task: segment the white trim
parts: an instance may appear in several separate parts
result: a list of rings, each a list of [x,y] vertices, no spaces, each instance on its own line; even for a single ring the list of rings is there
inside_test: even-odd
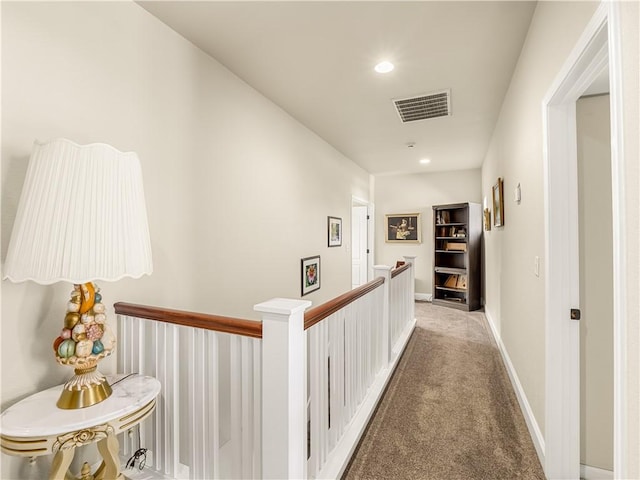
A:
[[[613,480],[614,478],[613,471],[598,468],[582,464],[580,466],[580,475],[581,479],[588,480]]]
[[[577,223],[575,102],[607,62],[609,66],[611,109],[612,178],[613,201],[614,315],[614,470],[616,479],[625,477],[625,388],[623,375],[626,360],[624,343],[626,286],[624,256],[625,249],[624,184],[625,169],[622,154],[622,100],[621,77],[622,69],[618,4],[614,2],[603,2],[598,8],[572,52],[565,62],[543,101],[544,183],[545,207],[545,273],[547,280],[545,287],[545,318],[546,356],[545,367],[546,407],[545,430],[546,439],[545,472],[548,478],[577,478],[579,474],[580,425],[579,420],[579,323],[569,320],[569,309],[578,305],[577,279],[578,273],[576,229]]]
[[[430,293],[422,293],[416,292],[414,296],[415,300],[418,301],[424,301],[431,302],[432,300],[432,296],[434,296]]]
[[[501,355],[512,385],[516,394],[519,404],[539,459],[541,464],[545,465],[545,441],[527,398],[526,394],[520,382],[515,368],[512,363],[505,347],[497,330],[493,318],[485,305],[485,316],[488,322],[491,331]]]
[[[611,141],[612,188],[613,254],[613,280],[614,378],[614,433],[613,462],[615,478],[628,478],[626,442],[627,428],[626,396],[627,392],[624,374],[627,365],[626,344],[626,326],[627,318],[626,301],[627,297],[626,268],[626,242],[625,181],[626,172],[624,155],[623,114],[624,99],[622,93],[622,43],[620,30],[620,12],[618,2],[608,2],[608,25]]]

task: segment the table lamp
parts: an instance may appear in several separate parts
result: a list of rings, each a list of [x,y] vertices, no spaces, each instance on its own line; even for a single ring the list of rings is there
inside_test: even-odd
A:
[[[114,281],[127,277],[137,278],[152,272],[152,258],[140,163],[134,152],[123,153],[106,144],[79,145],[66,139],[56,139],[46,143],[35,142],[29,163],[6,258],[4,276],[13,282],[32,281],[44,285],[65,281],[74,284],[65,313],[61,315],[62,329],[53,346],[58,364],[75,367],[75,375],[64,385],[57,407],[65,409],[84,408],[100,402],[109,397],[111,389],[105,377],[97,369],[98,361],[112,353],[115,346],[115,337],[106,322],[105,308],[97,280]]]

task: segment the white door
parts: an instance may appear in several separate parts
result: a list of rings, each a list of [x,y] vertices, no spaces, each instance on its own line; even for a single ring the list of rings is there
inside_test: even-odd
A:
[[[352,229],[351,235],[352,243],[352,288],[355,288],[368,282],[367,274],[368,266],[368,210],[367,206],[361,205],[354,205],[352,208],[352,217],[351,221]]]

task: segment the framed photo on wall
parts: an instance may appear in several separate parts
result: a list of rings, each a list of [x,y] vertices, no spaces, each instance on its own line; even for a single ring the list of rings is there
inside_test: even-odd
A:
[[[499,177],[497,183],[493,187],[492,192],[493,200],[494,226],[499,227],[504,225],[504,210],[503,187],[503,181],[501,177]]]
[[[485,231],[490,231],[491,229],[491,211],[489,208],[485,208],[483,213],[484,217],[484,227]]]
[[[334,217],[328,216],[328,246],[333,247],[342,246],[342,219],[338,217]]]
[[[390,243],[421,243],[421,232],[420,213],[410,213],[408,214],[387,214],[386,217],[385,242]]]
[[[308,257],[301,259],[301,296],[306,295],[320,288],[320,255],[315,255],[317,256]]]

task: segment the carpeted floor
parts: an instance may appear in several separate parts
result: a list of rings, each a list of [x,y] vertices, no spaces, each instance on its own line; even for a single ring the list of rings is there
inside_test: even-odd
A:
[[[482,312],[463,312],[422,302],[416,302],[417,326],[383,398],[343,478],[347,480],[362,479],[504,480],[511,479],[545,479],[544,474],[501,358]]]

